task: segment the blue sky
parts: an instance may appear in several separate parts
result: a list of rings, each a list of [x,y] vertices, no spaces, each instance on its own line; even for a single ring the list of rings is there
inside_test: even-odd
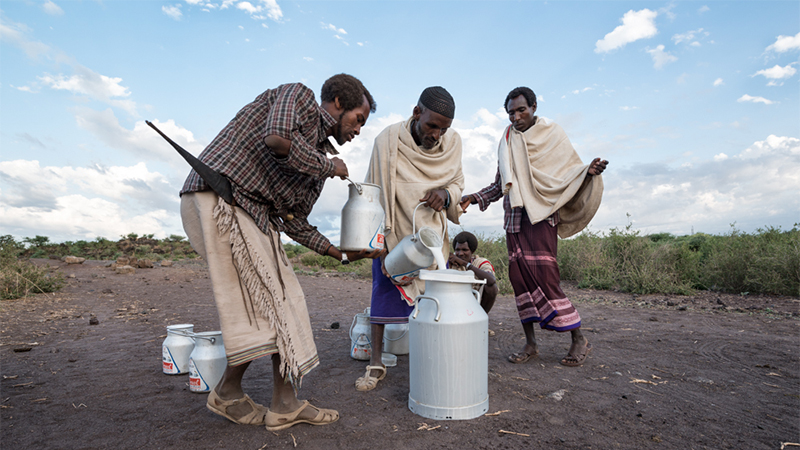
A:
[[[356,140],[340,149],[353,179],[363,179],[374,137],[387,125],[408,118],[422,88],[443,85],[455,97],[457,108],[453,129],[462,135],[467,192],[474,192],[494,180],[496,143],[508,120],[501,106],[509,89],[529,85],[539,96],[538,114],[562,124],[585,163],[598,155],[609,160],[603,203],[589,229],[603,231],[629,224],[645,233],[726,233],[732,223],[745,232],[769,225],[790,229],[800,216],[800,1],[567,2],[439,1],[434,2],[234,1],[116,1],[8,0],[0,4],[0,233],[19,237],[45,235],[56,241],[152,233],[159,237],[183,233],[178,212],[178,193],[189,167],[143,121],[150,120],[193,153],[199,153],[240,108],[268,88],[288,82],[302,81],[317,93],[328,76],[345,71],[360,78],[376,98],[378,109]],[[346,183],[330,179],[311,217],[312,223],[337,243],[340,211],[346,200]],[[502,232],[502,205],[498,202],[483,214],[472,208],[462,219],[463,228],[491,235]]]

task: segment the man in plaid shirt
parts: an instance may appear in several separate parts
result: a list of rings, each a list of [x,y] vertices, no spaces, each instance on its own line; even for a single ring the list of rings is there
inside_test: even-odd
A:
[[[193,248],[207,260],[224,340],[228,365],[221,380],[210,392],[207,405],[210,410],[237,423],[265,425],[272,431],[288,428],[297,423],[320,425],[335,422],[339,417],[337,411],[318,408],[297,399],[294,391],[301,386],[302,377],[319,364],[304,297],[278,237],[281,232],[318,253],[344,261],[381,257],[382,251],[341,252],[307,220],[328,178],[348,176],[348,168],[340,158],[326,156],[338,153],[328,138],[333,137],[340,146],[353,140],[376,107],[372,96],[359,80],[349,75],[340,74],[327,79],[322,88],[320,106],[309,88],[299,83],[286,84],[266,91],[242,109],[199,156],[200,160],[230,181],[233,194],[232,206],[219,198],[193,169],[181,190],[181,211],[185,229]],[[272,354],[274,384],[270,409],[256,403],[242,391],[241,379],[252,360]]]

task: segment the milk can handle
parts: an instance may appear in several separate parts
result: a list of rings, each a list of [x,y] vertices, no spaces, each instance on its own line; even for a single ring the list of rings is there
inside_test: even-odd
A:
[[[421,299],[426,299],[434,301],[436,305],[437,311],[436,317],[434,319],[437,323],[441,317],[440,304],[437,298],[423,295],[418,295],[415,300],[415,309],[412,315],[412,319],[416,319],[419,311],[418,304]]]
[[[420,202],[415,208],[412,217],[412,236],[416,235],[415,222],[415,218],[417,209],[421,206],[425,204],[425,202]],[[443,240],[446,232],[447,221],[444,210],[439,212],[441,213],[443,218],[443,230],[441,236]]]
[[[214,337],[200,336],[195,334],[193,337],[195,338],[199,338],[204,339],[211,341],[212,344],[214,344],[216,340],[216,338]]]
[[[353,181],[348,177],[344,177],[345,179],[355,186],[360,196],[361,195],[363,194],[363,189],[360,183],[355,182]]]
[[[481,293],[478,291],[474,289],[470,290],[472,291],[473,295],[478,303],[480,304]]]

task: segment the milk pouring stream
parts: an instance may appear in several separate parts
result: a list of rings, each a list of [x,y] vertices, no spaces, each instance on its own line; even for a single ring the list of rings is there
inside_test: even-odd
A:
[[[163,373],[172,375],[185,374],[189,372],[189,360],[195,345],[193,337],[193,324],[179,324],[167,326],[167,336],[162,345],[162,369]]]

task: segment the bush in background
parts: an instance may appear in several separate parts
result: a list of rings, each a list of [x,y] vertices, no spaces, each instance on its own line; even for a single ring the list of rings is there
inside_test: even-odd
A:
[[[49,273],[48,267],[38,267],[26,260],[18,259],[25,249],[24,244],[16,241],[9,235],[0,236],[0,299],[14,299],[40,293],[55,292],[64,285],[63,275],[59,273],[53,274]]]

